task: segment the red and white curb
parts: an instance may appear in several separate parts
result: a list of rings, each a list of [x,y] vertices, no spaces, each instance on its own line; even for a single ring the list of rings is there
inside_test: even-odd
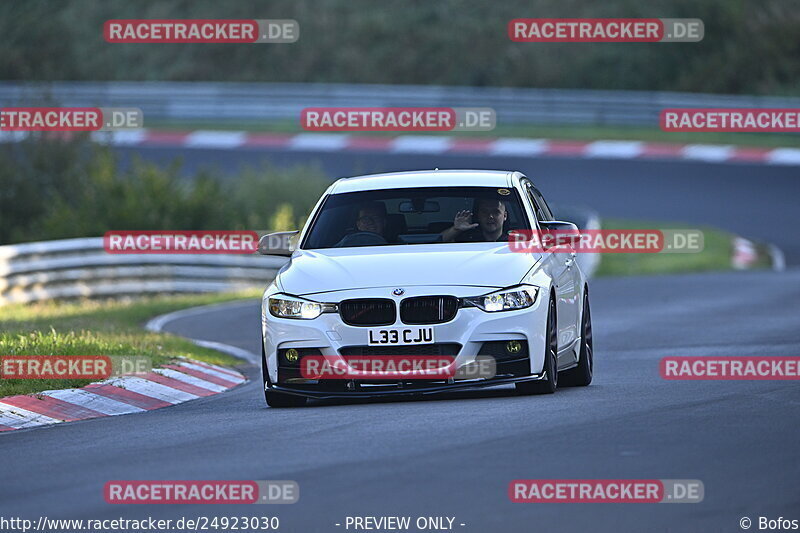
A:
[[[755,244],[751,241],[740,237],[735,237],[733,240],[733,247],[732,264],[733,268],[741,270],[750,268],[755,264],[759,257]]]
[[[480,138],[425,135],[374,136],[339,133],[254,133],[239,131],[198,130],[194,131],[166,131],[142,129],[138,130],[107,132],[93,132],[92,137],[96,142],[123,147],[175,147],[199,149],[279,149],[295,151],[334,152],[370,152],[400,154],[462,154],[519,157],[575,157],[601,159],[652,159],[698,161],[717,163],[756,163],[776,165],[800,165],[800,148],[766,148],[726,145],[665,143],[615,140],[580,141],[521,138]],[[0,142],[12,142],[25,138],[26,132],[0,132]]]
[[[123,376],[88,385],[79,389],[52,390],[30,395],[22,395],[0,398],[0,432],[79,420],[149,411],[220,393],[246,382],[248,378],[235,370],[207,363],[181,358],[175,362],[153,370],[147,374]],[[160,332],[168,322],[206,312],[210,309],[252,305],[252,301],[236,301],[191,308],[155,317],[147,323],[146,330]],[[259,362],[259,356],[241,348],[220,343],[192,339],[188,339],[195,344],[229,354],[252,363]]]
[[[745,270],[753,268],[759,261],[763,257],[757,246],[753,241],[738,236],[733,238],[732,244],[733,252],[731,259],[732,267],[737,270]],[[769,258],[772,270],[781,271],[785,269],[785,261],[783,253],[778,247],[772,244],[766,244],[766,254]]]
[[[214,395],[237,386],[246,381],[246,377],[234,370],[198,361],[183,359],[143,374],[123,376],[88,385],[79,389],[52,390],[30,395],[20,395],[0,398],[0,432],[86,419],[142,412],[174,405],[199,398]]]
[[[465,153],[476,155],[522,157],[552,156],[606,159],[672,159],[693,161],[759,163],[779,165],[800,165],[800,148],[757,148],[726,145],[653,143],[648,142],[609,140],[583,141],[519,138],[476,138],[427,135],[367,136],[338,133],[307,133],[291,134],[201,130],[186,132],[174,132],[151,130],[134,131],[96,132],[92,135],[96,141],[117,146],[166,146],[207,149],[262,148],[281,149],[297,151],[336,152],[342,151],[405,154],[452,154]]]

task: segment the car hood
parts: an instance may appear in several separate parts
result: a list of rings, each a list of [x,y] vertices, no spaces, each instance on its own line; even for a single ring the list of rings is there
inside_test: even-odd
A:
[[[540,259],[540,254],[520,253],[512,252],[506,243],[453,243],[445,244],[411,245],[297,251],[278,276],[280,290],[291,294],[304,295],[334,291],[386,286],[403,287],[418,285],[504,287],[519,283],[525,275]]]

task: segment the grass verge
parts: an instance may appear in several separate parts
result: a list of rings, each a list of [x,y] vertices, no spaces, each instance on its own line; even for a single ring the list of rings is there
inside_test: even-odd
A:
[[[602,223],[602,229],[697,229],[704,232],[704,249],[697,253],[676,253],[602,254],[596,276],[622,276],[652,274],[671,274],[710,271],[732,270],[733,239],[735,235],[715,228],[704,226],[693,226],[685,224],[645,221],[636,221],[616,219],[604,219]],[[753,268],[770,268],[771,264],[768,251],[765,245],[755,242],[759,258]]]
[[[0,307],[0,356],[15,355],[121,355],[150,357],[155,368],[181,356],[220,365],[237,365],[240,360],[213,350],[200,347],[185,339],[168,334],[154,333],[144,330],[144,323],[154,316],[185,308],[259,296],[258,290],[232,293],[149,297],[135,300],[115,301],[47,302]],[[0,379],[0,397],[84,386],[93,380],[60,380]]]

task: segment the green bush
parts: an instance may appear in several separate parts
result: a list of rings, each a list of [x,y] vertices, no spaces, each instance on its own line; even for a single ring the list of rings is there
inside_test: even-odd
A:
[[[0,145],[0,244],[76,237],[99,236],[110,230],[230,230],[247,229],[256,230],[297,228],[330,181],[313,166],[282,169],[266,165],[259,169],[249,168],[224,179],[209,172],[203,172],[189,179],[180,176],[180,166],[177,162],[165,167],[137,159],[122,168],[111,149],[93,144],[84,137],[68,140],[48,140],[38,137],[15,144]]]

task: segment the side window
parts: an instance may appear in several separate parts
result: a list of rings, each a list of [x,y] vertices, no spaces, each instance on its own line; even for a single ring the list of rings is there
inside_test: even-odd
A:
[[[537,219],[540,221],[552,220],[552,218],[547,216],[547,213],[544,211],[535,191],[530,183],[531,182],[525,182],[525,189],[529,199],[534,209]]]
[[[542,214],[546,217],[542,220],[551,221],[555,220],[554,216],[550,208],[539,191],[535,188],[531,187],[534,196],[537,200],[537,203],[541,209]]]

